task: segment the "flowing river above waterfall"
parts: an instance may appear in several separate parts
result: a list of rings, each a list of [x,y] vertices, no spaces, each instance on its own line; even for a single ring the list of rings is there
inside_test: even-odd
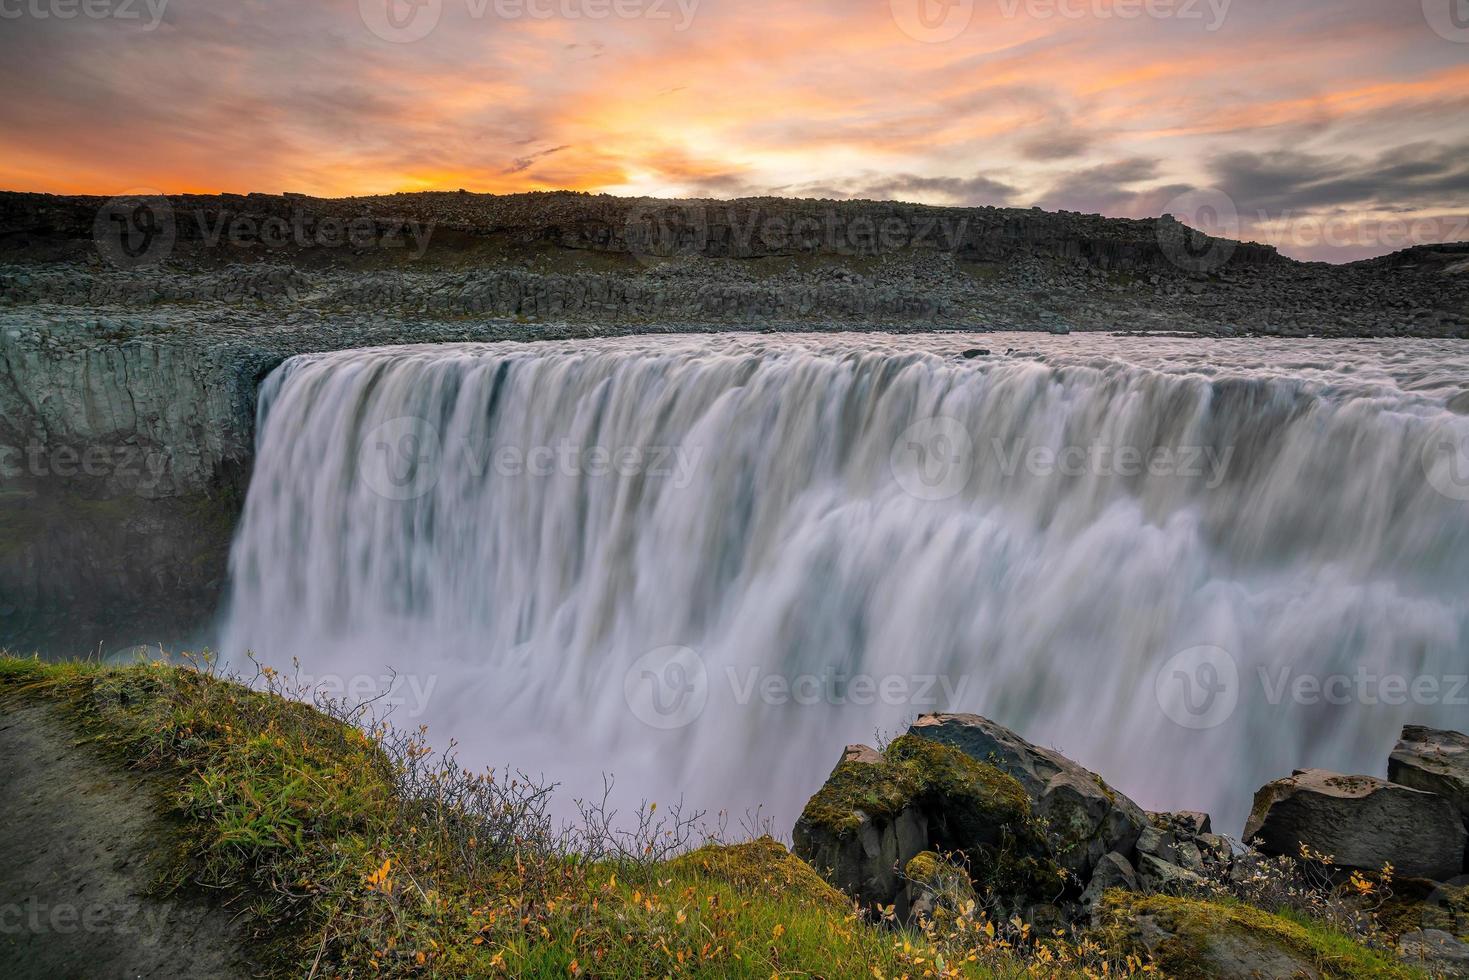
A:
[[[261,389],[256,465],[235,546],[220,648],[236,664],[246,652],[353,696],[384,693],[398,724],[427,724],[437,744],[456,738],[465,762],[544,773],[567,797],[599,797],[606,772],[626,796],[742,814],[757,805],[785,832],[848,742],[870,742],[931,711],[979,712],[1083,763],[1149,808],[1210,809],[1222,831],[1239,834],[1254,788],[1303,766],[1376,774],[1405,721],[1462,728],[1469,715],[1469,417],[1469,349],[1437,341],[1232,341],[1020,334],[897,335],[671,335],[586,342],[389,347],[292,358]]]

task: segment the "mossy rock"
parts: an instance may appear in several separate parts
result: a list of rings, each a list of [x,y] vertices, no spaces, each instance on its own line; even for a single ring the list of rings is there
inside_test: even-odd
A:
[[[1020,782],[991,765],[976,761],[957,749],[911,735],[905,735],[893,741],[884,754],[886,760],[908,776],[917,789],[918,801],[929,814],[930,826],[941,846],[957,849],[970,849],[977,845],[998,845],[1002,843],[1004,827],[1022,828],[1031,818],[1031,803]]]
[[[950,862],[936,852],[926,851],[917,855],[908,862],[904,870],[904,877],[908,884],[908,901],[912,916],[916,919],[939,920],[956,918],[959,914],[970,914],[979,901],[966,870]]]
[[[766,837],[756,841],[734,845],[711,845],[673,859],[667,867],[674,873],[696,873],[730,884],[740,891],[753,895],[795,897],[807,903],[845,910],[850,908],[851,900],[826,882],[809,866],[772,838]]]
[[[838,764],[822,787],[808,802],[800,820],[811,827],[826,830],[840,839],[849,838],[862,826],[864,816],[889,822],[916,799],[920,786],[908,772],[885,762],[874,763],[846,760]]]
[[[1104,947],[1119,952],[1149,956],[1163,975],[1184,980],[1251,980],[1256,977],[1318,977],[1330,980],[1354,978],[1414,978],[1421,974],[1326,927],[1276,915],[1247,905],[1113,891],[1103,898],[1097,939]]]
[[[1001,827],[1023,825],[1031,818],[1031,802],[1019,783],[993,766],[975,760],[956,749],[907,734],[892,742],[878,760],[843,759],[803,810],[802,821],[844,837],[858,830],[864,816],[889,821],[910,805],[918,804],[928,813],[945,846],[959,849],[981,844],[999,844]]]

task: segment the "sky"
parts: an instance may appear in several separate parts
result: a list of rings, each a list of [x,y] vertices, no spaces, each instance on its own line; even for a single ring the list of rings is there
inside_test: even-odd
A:
[[[1469,240],[1469,0],[444,0],[0,0],[0,189],[69,193],[290,191],[325,196],[457,188],[490,192],[567,188],[624,195],[868,197],[936,204],[1034,206],[1139,218],[1164,213],[1276,245],[1295,257],[1342,262],[1432,241]]]

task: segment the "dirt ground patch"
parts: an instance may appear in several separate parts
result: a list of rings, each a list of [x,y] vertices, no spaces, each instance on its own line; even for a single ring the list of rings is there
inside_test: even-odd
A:
[[[157,810],[158,788],[145,777],[125,770],[76,738],[46,707],[0,704],[0,921],[0,975],[11,980],[62,980],[66,978],[240,978],[251,976],[246,936],[230,912],[195,895],[150,895],[156,878],[155,847],[170,827]]]

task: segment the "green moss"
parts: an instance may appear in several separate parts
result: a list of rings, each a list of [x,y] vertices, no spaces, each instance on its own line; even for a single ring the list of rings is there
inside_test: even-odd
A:
[[[1384,978],[1405,980],[1422,975],[1385,955],[1363,947],[1346,936],[1318,924],[1274,914],[1235,902],[1197,900],[1158,895],[1144,896],[1115,890],[1104,897],[1100,940],[1111,949],[1147,952],[1138,935],[1138,919],[1147,917],[1165,936],[1152,942],[1153,962],[1164,975],[1182,980],[1205,980],[1217,974],[1216,961],[1238,956],[1241,950],[1251,950],[1265,962],[1293,961],[1305,964],[1327,978]]]
[[[878,819],[893,819],[916,798],[920,784],[900,768],[887,764],[842,761],[833,771],[819,791],[808,802],[800,818],[811,826],[825,828],[841,838],[854,833],[861,824],[863,814]]]
[[[920,794],[932,800],[945,800],[952,808],[956,803],[972,817],[999,824],[1023,822],[1031,815],[1031,803],[1021,784],[1012,777],[993,766],[973,759],[958,749],[912,735],[903,735],[891,743],[884,754],[887,760],[910,773],[920,788]]]
[[[924,851],[912,858],[904,868],[904,875],[908,880],[924,884],[933,884],[939,881],[942,872],[949,867],[936,852]]]
[[[767,837],[753,842],[730,845],[710,845],[670,861],[667,867],[670,872],[681,875],[702,875],[748,892],[779,892],[811,903],[845,911],[852,905],[849,899],[822,879],[814,870],[773,839]]]

